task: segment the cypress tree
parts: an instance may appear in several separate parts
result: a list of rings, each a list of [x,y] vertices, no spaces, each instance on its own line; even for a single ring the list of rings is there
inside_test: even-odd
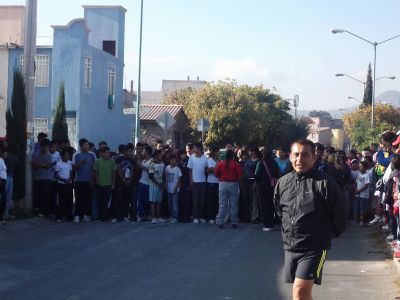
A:
[[[372,75],[371,64],[369,64],[368,69],[367,77],[366,82],[363,99],[362,103],[362,107],[369,106],[373,105],[372,104],[373,92],[373,86]]]
[[[25,171],[26,165],[26,159],[27,139],[26,130],[27,126],[25,86],[22,74],[20,69],[15,69],[13,76],[13,88],[11,102],[6,112],[6,134],[10,152],[18,158],[18,163],[15,170],[14,177],[14,188],[13,190],[14,200],[19,200],[24,198],[26,193],[25,186],[26,175]]]
[[[60,142],[68,139],[68,126],[66,120],[65,94],[64,83],[63,81],[60,86],[58,98],[58,102],[55,114],[53,127],[52,130],[52,140],[58,142]]]

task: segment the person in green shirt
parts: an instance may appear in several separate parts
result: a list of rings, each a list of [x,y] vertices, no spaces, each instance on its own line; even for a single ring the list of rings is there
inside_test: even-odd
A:
[[[111,196],[112,192],[115,188],[116,174],[117,166],[115,162],[111,157],[110,149],[108,147],[104,147],[100,149],[99,156],[101,157],[95,162],[94,167],[95,184],[97,185],[98,195],[100,215],[100,221],[103,222],[107,220],[108,216],[108,206]]]

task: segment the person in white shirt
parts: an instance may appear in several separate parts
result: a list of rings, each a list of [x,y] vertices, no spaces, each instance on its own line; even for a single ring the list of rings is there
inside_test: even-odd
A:
[[[61,222],[62,218],[65,217],[67,221],[72,220],[73,196],[72,175],[72,164],[70,160],[71,154],[67,149],[63,149],[60,154],[62,160],[56,163],[54,171],[57,182],[57,189],[56,212],[56,221]]]
[[[216,216],[218,212],[219,198],[219,180],[214,174],[214,168],[216,167],[219,155],[219,149],[216,147],[211,147],[210,150],[209,158],[207,162],[207,197],[206,204],[207,218],[210,224],[214,224]]]
[[[169,209],[171,217],[171,223],[176,223],[179,215],[179,194],[181,185],[181,181],[182,173],[180,169],[177,165],[177,158],[174,154],[169,157],[170,166],[169,164],[165,169],[165,175],[167,188],[168,198]]]
[[[189,176],[190,174],[190,183],[192,191],[193,211],[193,223],[198,224],[199,222],[206,223],[205,214],[205,205],[206,187],[207,189],[206,180],[206,171],[208,163],[206,156],[203,153],[203,147],[201,143],[195,143],[193,147],[193,155],[190,156],[187,167],[190,169]]]
[[[367,210],[369,206],[369,187],[370,181],[369,174],[366,172],[369,164],[365,161],[360,161],[359,168],[360,172],[356,179],[356,189],[355,193],[356,197],[354,213],[354,221],[360,220],[360,226],[365,226],[366,216]]]
[[[149,173],[149,169],[153,159],[151,156],[153,151],[151,147],[147,145],[144,147],[143,152],[142,162],[141,169],[141,175],[138,186],[137,221],[141,222],[145,216],[145,213],[150,213],[147,211],[145,211],[149,203],[149,186],[150,182]]]
[[[3,159],[3,149],[4,148],[0,147],[0,223],[4,225],[5,221],[3,217],[5,211],[6,203],[6,192],[7,172],[7,168]]]

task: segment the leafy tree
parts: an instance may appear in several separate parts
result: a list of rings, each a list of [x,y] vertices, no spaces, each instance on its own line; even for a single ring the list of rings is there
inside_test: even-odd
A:
[[[322,111],[324,110],[316,111],[318,110],[313,110],[309,112],[308,116],[311,117],[317,117],[329,119],[332,119],[332,117],[328,111]]]
[[[58,142],[63,141],[68,139],[68,126],[66,120],[65,94],[64,83],[62,82],[60,86],[58,98],[58,102],[54,120],[54,122],[52,130],[52,138],[53,140]]]
[[[356,111],[347,114],[343,117],[344,127],[346,132],[351,138],[352,143],[356,149],[361,150],[366,147],[369,147],[371,143],[378,143],[380,134],[386,130],[392,130],[397,131],[400,124],[400,110],[388,104],[377,104],[374,111],[375,127],[371,128],[370,122],[371,118],[371,106],[366,106],[361,108]]]
[[[370,106],[372,105],[373,91],[373,86],[372,75],[371,64],[369,64],[368,69],[367,78],[364,92],[362,104],[362,107],[366,106]]]
[[[251,143],[270,146],[289,146],[293,139],[307,136],[307,125],[300,121],[295,121],[289,113],[289,103],[277,95],[272,93],[261,85],[253,87],[246,85],[239,85],[233,80],[226,80],[213,84],[209,84],[201,89],[195,91],[190,89],[179,92],[173,92],[165,97],[163,104],[182,104],[190,122],[189,134],[195,139],[199,139],[199,134],[196,130],[198,120],[205,118],[209,120],[210,126],[205,140],[207,144],[214,143],[222,145],[228,142],[238,142],[242,144],[247,144]]]
[[[10,152],[18,158],[18,163],[16,166],[14,176],[14,191],[13,189],[14,200],[19,200],[24,198],[26,193],[25,187],[26,175],[25,173],[26,161],[27,137],[26,132],[27,125],[25,87],[23,77],[20,69],[15,69],[13,76],[13,87],[11,103],[6,112],[6,133],[9,149]]]

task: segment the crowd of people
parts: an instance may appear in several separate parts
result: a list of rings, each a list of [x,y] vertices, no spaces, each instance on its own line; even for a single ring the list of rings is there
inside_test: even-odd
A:
[[[117,152],[112,152],[105,141],[98,143],[98,149],[86,139],[79,140],[79,150],[71,148],[68,141],[58,143],[48,140],[46,134],[40,133],[32,154],[33,200],[35,212],[40,217],[53,219],[57,222],[69,221],[130,222],[173,223],[184,222],[217,224],[221,229],[229,223],[235,229],[240,222],[261,223],[265,232],[273,230],[275,222],[280,222],[276,217],[273,201],[274,188],[279,178],[292,171],[289,149],[227,144],[223,149],[212,145],[204,149],[201,143],[188,143],[184,149],[177,149],[170,139],[165,144],[159,139],[154,146],[143,143],[119,145]],[[347,153],[315,143],[315,168],[328,174],[338,183],[349,206],[349,223],[363,227],[380,221],[384,222],[383,229],[389,231],[388,240],[392,240],[396,248],[399,237],[400,161],[399,152],[400,137],[392,132],[385,132],[377,149],[368,148],[361,152],[352,150]],[[18,160],[8,149],[7,139],[0,139],[0,218],[2,223],[13,218],[13,176]]]

